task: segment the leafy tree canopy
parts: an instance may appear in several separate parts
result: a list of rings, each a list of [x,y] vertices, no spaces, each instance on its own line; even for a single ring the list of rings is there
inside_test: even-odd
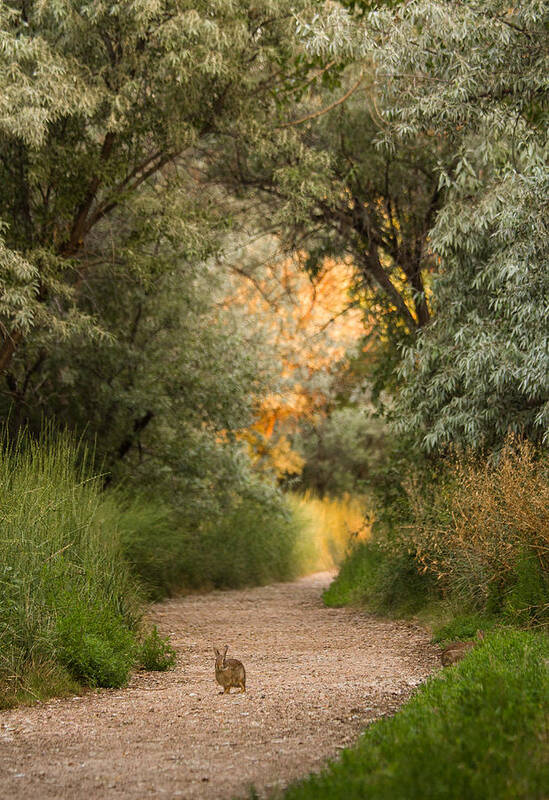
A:
[[[3,4],[1,53],[5,114],[0,125],[0,182],[3,188],[0,200],[2,285],[0,369],[8,366],[18,344],[33,325],[92,325],[79,314],[75,274],[92,270],[88,256],[93,237],[105,240],[112,215],[128,205],[142,186],[171,165],[172,177],[185,170],[185,160],[200,139],[217,134],[230,119],[248,120],[262,104],[269,102],[276,74],[294,55],[291,10],[300,6],[290,2],[189,2],[169,0],[113,4],[75,0],[16,0]]]
[[[395,150],[420,136],[443,137],[454,155],[450,162],[438,164],[439,186],[447,196],[429,236],[430,246],[440,260],[440,272],[433,284],[435,319],[406,350],[401,375],[404,386],[395,412],[401,429],[413,431],[417,442],[430,451],[456,441],[476,447],[500,445],[508,430],[518,430],[541,442],[549,430],[549,314],[548,228],[549,178],[547,167],[547,80],[549,61],[546,4],[537,0],[511,5],[495,0],[459,3],[436,0],[421,0],[392,9],[376,9],[358,19],[334,4],[324,14],[301,22],[313,52],[374,61],[387,126],[382,140]]]

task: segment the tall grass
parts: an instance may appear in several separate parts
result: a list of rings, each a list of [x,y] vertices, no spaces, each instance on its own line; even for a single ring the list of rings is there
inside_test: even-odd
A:
[[[266,505],[254,500],[245,498],[235,502],[223,518],[204,524],[200,529],[185,533],[187,571],[185,577],[185,585],[192,588],[209,587],[224,588],[264,584],[274,581],[284,581],[295,577],[298,571],[294,557],[294,550],[301,533],[299,521],[293,516],[284,499],[275,504]]]
[[[295,558],[298,570],[301,574],[315,571],[333,569],[342,563],[351,545],[367,540],[371,533],[371,524],[367,517],[365,499],[358,497],[352,497],[346,494],[338,498],[332,498],[328,496],[319,497],[309,491],[302,494],[289,495],[289,504],[296,519],[300,521],[300,535],[296,543]]]
[[[39,442],[23,436],[11,444],[3,437],[0,453],[0,706],[72,690],[78,685],[121,686],[140,655],[137,633],[143,596],[123,557],[118,529],[120,509],[104,500],[99,479],[89,477],[84,453],[68,435],[54,437],[47,432]]]
[[[347,497],[340,499],[318,498],[308,493],[304,496],[289,495],[267,505],[248,498],[237,499],[222,518],[206,520],[199,526],[193,528],[162,500],[140,497],[118,498],[124,510],[119,525],[124,553],[133,571],[137,574],[151,599],[158,599],[181,591],[208,588],[232,588],[288,580],[317,570],[332,569],[340,563],[351,541],[368,536],[369,529],[364,520],[363,504],[358,500]]]

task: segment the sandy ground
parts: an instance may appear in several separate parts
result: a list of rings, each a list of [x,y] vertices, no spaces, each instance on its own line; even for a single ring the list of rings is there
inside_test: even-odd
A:
[[[253,783],[261,795],[319,768],[344,746],[350,744],[369,721],[393,712],[438,665],[437,652],[422,629],[408,624],[374,619],[350,609],[324,609],[319,595],[333,576],[323,572],[295,582],[239,591],[219,592],[171,600],[154,606],[150,616],[164,633],[169,633],[178,652],[178,667],[169,673],[138,673],[125,690],[105,690],[0,713],[0,769],[2,798],[45,800],[52,798],[98,800],[105,798],[228,798],[246,795]],[[222,695],[214,677],[213,645],[229,645],[229,654],[244,661],[247,672],[247,693]]]

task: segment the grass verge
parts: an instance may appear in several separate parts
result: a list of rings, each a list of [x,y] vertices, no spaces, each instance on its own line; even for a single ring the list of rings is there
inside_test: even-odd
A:
[[[339,574],[324,594],[324,601],[326,605],[334,607],[352,604],[365,606],[370,612],[397,617],[407,617],[417,613],[435,597],[434,579],[429,575],[418,571],[417,565],[411,555],[405,551],[388,551],[379,543],[373,540],[356,543],[349,552],[341,567]]]
[[[330,763],[324,771],[292,786],[283,794],[284,800],[409,800],[432,798],[438,800],[543,800],[549,783],[549,754],[548,731],[549,702],[548,641],[544,634],[509,630],[492,634],[460,663],[431,678],[395,717],[372,724],[354,747],[344,752],[339,760]]]

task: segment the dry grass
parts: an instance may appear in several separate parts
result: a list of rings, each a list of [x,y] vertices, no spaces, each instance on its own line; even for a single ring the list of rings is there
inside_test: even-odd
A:
[[[474,597],[478,604],[484,607],[495,595],[504,598],[521,580],[529,583],[522,610],[538,617],[548,611],[546,593],[549,570],[549,486],[547,464],[539,460],[529,443],[510,438],[496,463],[475,460],[471,457],[456,458],[451,465],[449,478],[429,496],[423,488],[410,484],[408,490],[415,518],[413,525],[405,528],[405,535],[423,571],[433,574],[443,589]],[[537,599],[529,605],[528,595],[536,594]]]
[[[291,508],[302,523],[302,535],[297,546],[296,560],[300,565],[300,572],[304,574],[318,570],[329,570],[339,566],[347,553],[351,543],[368,539],[371,532],[371,521],[366,512],[366,502],[363,498],[351,497],[345,494],[342,498],[318,497],[308,491],[302,495],[290,495]]]

